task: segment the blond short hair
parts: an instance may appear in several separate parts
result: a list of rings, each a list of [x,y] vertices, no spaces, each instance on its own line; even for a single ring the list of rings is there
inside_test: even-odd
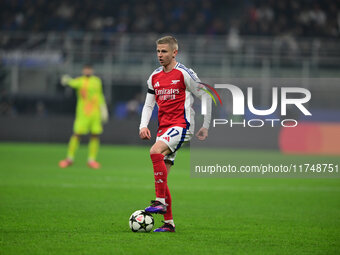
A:
[[[174,50],[178,50],[178,43],[175,37],[171,36],[165,36],[161,38],[156,41],[156,43],[157,45],[162,44],[169,44],[170,47]]]

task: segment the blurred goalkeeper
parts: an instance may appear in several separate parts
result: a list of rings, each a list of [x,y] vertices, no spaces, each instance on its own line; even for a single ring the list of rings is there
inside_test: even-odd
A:
[[[88,160],[87,165],[94,169],[100,168],[100,164],[96,160],[100,144],[99,137],[103,130],[102,123],[108,122],[108,113],[107,108],[102,90],[102,83],[100,78],[93,75],[93,69],[91,65],[85,65],[82,70],[82,76],[73,79],[68,75],[63,75],[61,79],[61,84],[64,86],[68,85],[76,90],[77,96],[76,117],[74,122],[73,133],[70,139],[68,147],[67,158],[59,162],[59,166],[63,169],[72,165],[74,161],[76,151],[79,145],[81,136],[86,135],[90,133],[90,138],[88,148]]]

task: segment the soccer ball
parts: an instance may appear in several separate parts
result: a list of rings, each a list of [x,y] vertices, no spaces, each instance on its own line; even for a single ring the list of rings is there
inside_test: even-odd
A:
[[[143,210],[137,210],[130,216],[129,223],[130,229],[134,232],[150,232],[152,229],[154,225],[154,220],[151,214],[148,213]]]

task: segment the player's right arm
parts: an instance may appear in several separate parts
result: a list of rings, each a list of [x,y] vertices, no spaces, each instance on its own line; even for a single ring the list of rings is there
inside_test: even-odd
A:
[[[155,104],[156,100],[155,99],[155,93],[151,83],[151,79],[150,77],[147,83],[148,83],[148,91],[146,97],[144,106],[142,111],[141,124],[140,122],[139,132],[140,138],[144,140],[145,139],[150,140],[151,138],[151,133],[147,126],[148,126]]]
[[[64,86],[68,85],[69,86],[76,89],[80,87],[81,87],[82,83],[81,77],[76,78],[74,79],[70,76],[66,74],[64,75],[62,75],[61,80],[61,84]]]

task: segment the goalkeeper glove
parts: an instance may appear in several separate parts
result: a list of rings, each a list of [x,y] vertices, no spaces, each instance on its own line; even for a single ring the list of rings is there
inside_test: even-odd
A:
[[[107,123],[109,118],[109,116],[106,104],[102,104],[100,107],[101,117],[101,119],[103,123]]]
[[[64,74],[63,76],[62,74],[61,80],[61,84],[64,86],[68,85],[69,81],[73,78],[72,77],[66,74]]]

